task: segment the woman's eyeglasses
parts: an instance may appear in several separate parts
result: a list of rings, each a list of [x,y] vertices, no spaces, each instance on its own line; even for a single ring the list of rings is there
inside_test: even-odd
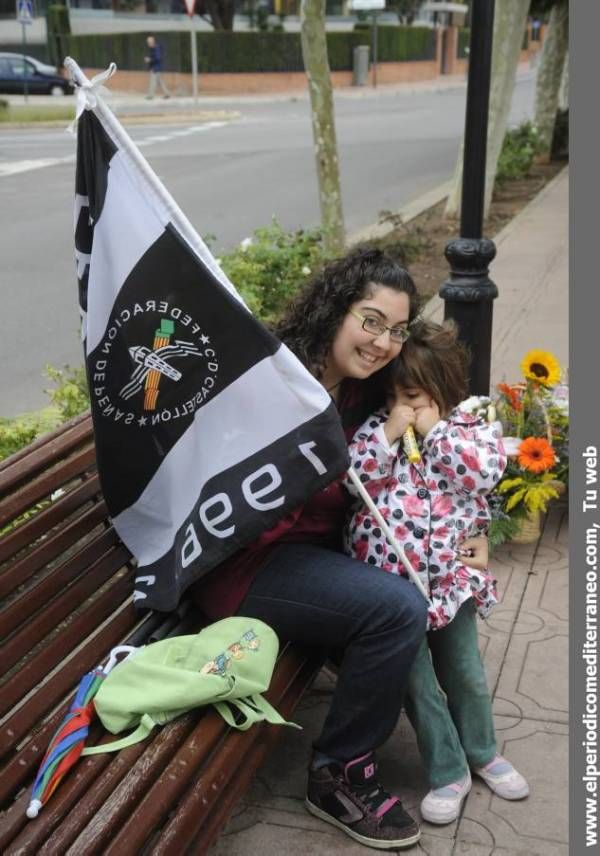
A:
[[[386,325],[380,320],[374,316],[365,316],[350,308],[349,313],[360,321],[363,330],[374,336],[381,336],[385,331],[389,331],[391,341],[402,344],[407,341],[410,335],[410,330],[406,327],[400,326],[390,327]]]

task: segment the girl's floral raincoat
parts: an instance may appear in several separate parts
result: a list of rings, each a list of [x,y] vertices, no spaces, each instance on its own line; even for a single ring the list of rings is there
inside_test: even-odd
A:
[[[485,618],[497,600],[496,579],[487,571],[479,571],[465,565],[456,551],[466,538],[487,533],[490,515],[486,496],[502,477],[506,463],[499,422],[489,423],[482,417],[469,412],[464,403],[455,408],[446,419],[437,423],[419,443],[422,462],[410,465],[401,442],[389,445],[383,429],[389,413],[383,409],[372,415],[357,432],[350,446],[351,463],[430,595],[428,629],[441,629],[452,620],[462,603],[473,597],[480,615]],[[361,502],[355,509],[346,533],[346,548],[352,556],[398,575],[404,571],[383,533],[367,508]],[[347,476],[344,484],[354,497],[358,492]]]

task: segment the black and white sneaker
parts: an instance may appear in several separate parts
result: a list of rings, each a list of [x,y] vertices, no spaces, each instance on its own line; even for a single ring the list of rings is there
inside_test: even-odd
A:
[[[388,794],[377,781],[377,764],[373,752],[345,764],[333,762],[317,770],[309,770],[308,790],[305,803],[307,810],[317,817],[336,826],[361,844],[377,849],[397,849],[409,847],[417,843],[420,838],[420,829],[411,816],[405,812],[398,797]]]

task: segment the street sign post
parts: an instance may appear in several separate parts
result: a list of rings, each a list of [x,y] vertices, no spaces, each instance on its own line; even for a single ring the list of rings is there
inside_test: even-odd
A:
[[[190,20],[191,52],[192,80],[193,102],[197,105],[198,91],[197,55],[197,49],[196,28],[194,18],[194,13],[196,0],[185,0],[186,9]]]
[[[28,101],[27,63],[25,58],[26,52],[26,27],[32,24],[33,20],[33,0],[16,0],[16,13],[17,21],[21,24],[22,32],[23,68],[24,96],[25,103]]]

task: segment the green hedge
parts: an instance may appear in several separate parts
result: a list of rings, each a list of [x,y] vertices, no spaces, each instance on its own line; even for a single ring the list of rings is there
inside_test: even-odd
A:
[[[304,71],[299,33],[247,32],[202,32],[197,34],[199,72],[257,72]],[[104,68],[114,61],[121,70],[143,70],[146,50],[146,33],[61,36],[62,56],[71,55],[84,67]],[[432,60],[435,55],[435,32],[428,28],[403,27],[382,25],[378,31],[378,61]],[[327,32],[330,69],[335,70],[351,70],[353,47],[371,42],[370,31]],[[161,32],[159,38],[163,48],[165,71],[187,72],[191,70],[189,32]]]

